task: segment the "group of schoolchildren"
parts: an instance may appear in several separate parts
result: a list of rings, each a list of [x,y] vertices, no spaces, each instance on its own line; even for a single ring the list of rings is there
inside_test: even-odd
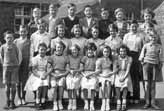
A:
[[[24,25],[20,25],[19,33],[20,37],[14,40],[14,35],[12,32],[8,31],[4,33],[4,38],[6,43],[1,46],[0,50],[1,62],[3,65],[3,83],[5,84],[6,102],[4,109],[15,109],[15,103],[14,103],[16,92],[18,96],[18,105],[25,105],[26,101],[25,96],[27,91],[34,91],[36,109],[44,109],[46,105],[45,103],[48,96],[48,90],[51,90],[53,97],[52,99],[53,103],[53,110],[55,111],[64,109],[63,108],[62,102],[64,90],[67,90],[68,96],[68,110],[77,110],[77,101],[79,93],[84,101],[84,109],[95,111],[95,96],[97,92],[101,93],[101,101],[102,99],[101,111],[107,111],[111,110],[110,104],[111,102],[111,95],[117,99],[117,105],[116,107],[117,111],[125,111],[127,108],[127,96],[129,101],[136,104],[139,103],[140,97],[139,84],[141,76],[143,75],[143,80],[145,92],[145,103],[144,108],[152,107],[156,109],[160,108],[155,103],[155,87],[156,77],[159,73],[158,70],[162,64],[162,48],[160,38],[155,28],[154,17],[154,13],[149,8],[145,9],[143,14],[144,22],[140,26],[136,20],[133,20],[128,23],[125,16],[125,10],[121,8],[116,9],[114,13],[117,21],[112,22],[109,18],[109,11],[104,8],[101,11],[101,19],[99,20],[93,16],[93,11],[91,6],[87,5],[84,8],[84,18],[78,18],[76,15],[76,4],[70,3],[68,7],[68,16],[63,19],[57,18],[57,13],[59,6],[51,4],[49,7],[49,11],[50,15],[48,28],[47,29],[46,21],[40,18],[40,10],[37,8],[34,9],[34,23],[30,24],[31,29],[28,28]],[[28,29],[34,31],[34,32],[30,34],[30,40],[28,37]],[[114,90],[114,94],[112,94],[112,90]]]

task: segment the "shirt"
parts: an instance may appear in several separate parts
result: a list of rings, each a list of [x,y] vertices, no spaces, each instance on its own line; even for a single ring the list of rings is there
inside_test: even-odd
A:
[[[158,64],[161,60],[162,62],[162,46],[159,44],[153,44],[149,42],[150,43],[145,44],[142,49],[139,59],[141,61],[153,64]]]
[[[95,71],[96,65],[96,57],[92,57],[90,58],[86,56],[84,56],[81,61],[82,61],[82,62],[84,65],[84,71]]]

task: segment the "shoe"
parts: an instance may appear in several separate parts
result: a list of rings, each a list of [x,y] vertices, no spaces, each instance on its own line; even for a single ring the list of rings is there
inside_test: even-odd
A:
[[[101,110],[101,111],[105,111],[106,107],[105,106],[106,103],[104,102],[106,102],[104,98],[102,101]]]
[[[92,100],[90,103],[90,111],[95,111],[94,104],[94,102]]]
[[[122,111],[126,111],[126,106],[127,105],[123,104],[121,110]]]
[[[3,109],[8,110],[10,109],[10,101],[7,101],[4,107],[3,108]]]
[[[18,106],[22,105],[22,103],[20,99],[19,98],[17,102]]]
[[[143,108],[146,109],[147,109],[151,106],[150,105],[146,103]]]
[[[88,101],[85,101],[84,110],[88,110],[89,109],[88,105]]]
[[[16,107],[15,103],[13,102],[11,102],[10,105],[10,109],[15,109]]]
[[[57,111],[58,109],[58,107],[57,102],[54,102],[53,107],[53,111]]]
[[[152,105],[151,103],[151,107],[156,110],[159,110],[160,109],[157,105],[153,103]]]
[[[68,109],[67,107],[68,110],[72,110],[72,104],[70,102],[68,105]]]
[[[76,98],[74,101],[73,99],[72,110],[76,110],[77,109]]]
[[[25,99],[22,99],[22,105],[26,105],[26,103]]]
[[[58,103],[59,110],[63,110],[63,107],[62,102],[63,101],[59,100]]]

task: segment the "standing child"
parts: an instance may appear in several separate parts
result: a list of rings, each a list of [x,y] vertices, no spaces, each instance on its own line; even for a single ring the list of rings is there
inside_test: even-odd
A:
[[[118,29],[116,25],[114,24],[110,24],[108,27],[108,29],[110,36],[105,39],[105,45],[109,46],[110,47],[112,51],[112,55],[116,56],[117,54],[117,49],[120,48],[118,47],[122,45],[122,39],[117,36]]]
[[[30,49],[31,43],[27,36],[27,27],[24,25],[20,25],[19,32],[20,37],[17,40],[16,38],[14,42],[16,45],[20,50],[22,54],[22,61],[19,68],[19,72],[18,76],[19,78],[19,82],[17,86],[18,101],[18,105],[25,105],[26,103],[25,99],[26,91],[24,91],[24,89],[26,82],[28,78],[29,69],[30,53]]]
[[[151,106],[155,109],[159,109],[159,108],[155,103],[155,96],[156,92],[155,89],[156,83],[155,85],[157,74],[159,74],[158,71],[160,67],[161,69],[162,61],[162,47],[161,45],[157,43],[157,35],[155,33],[151,33],[150,36],[150,42],[145,44],[142,49],[139,59],[141,62],[143,66],[143,75],[145,91],[145,99],[146,103],[144,107],[144,108],[148,109],[147,108]]]
[[[56,33],[57,37],[51,40],[51,54],[53,54],[55,50],[56,46],[55,48],[56,44],[57,43],[61,41],[64,43],[65,47],[63,54],[66,55],[68,55],[68,52],[69,48],[71,45],[72,44],[70,39],[67,39],[66,34],[66,30],[64,25],[63,24],[59,24],[56,28]]]
[[[131,91],[132,87],[129,86],[133,83],[131,83],[130,73],[130,69],[132,62],[132,58],[127,55],[129,50],[127,47],[128,46],[123,45],[122,44],[118,50],[118,54],[119,54],[117,62],[117,66],[118,72],[116,75],[115,82],[116,91],[117,99],[117,111],[126,111],[126,103],[127,95],[128,91]],[[122,103],[122,107],[121,105]]]
[[[111,87],[113,79],[113,74],[117,72],[114,69],[115,65],[114,67],[114,61],[112,57],[112,52],[110,47],[108,46],[104,46],[102,50],[103,56],[104,57],[99,58],[96,62],[96,70],[99,74],[98,79],[99,77],[99,83],[101,84],[102,100],[101,111],[106,111],[104,110],[109,111],[110,109],[110,103],[111,91]]]
[[[12,32],[8,31],[4,33],[6,43],[5,44],[1,46],[0,51],[2,61],[3,69],[3,84],[5,84],[6,101],[6,105],[5,105],[4,109],[14,109],[16,107],[14,102],[16,93],[16,86],[18,82],[18,73],[19,65],[21,61],[21,53],[17,47],[13,42],[14,38],[14,34]]]
[[[76,15],[76,9],[77,11],[76,6],[76,5],[72,3],[71,2],[68,6],[68,16],[63,19],[64,21],[64,23],[66,27],[68,36],[66,37],[71,38],[72,38],[71,31],[71,30],[75,24],[79,24],[79,19]]]
[[[84,8],[84,13],[85,17],[80,19],[80,21],[79,22],[82,27],[83,33],[84,33],[84,37],[89,38],[89,34],[88,33],[91,27],[95,25],[98,25],[98,19],[94,17],[93,16],[93,10],[91,6],[90,5],[86,5]]]
[[[53,110],[56,111],[59,109],[60,110],[64,109],[63,108],[62,102],[64,90],[65,80],[66,75],[70,72],[66,69],[69,62],[68,57],[64,55],[64,51],[66,47],[64,43],[61,41],[60,41],[56,43],[54,49],[55,47],[55,51],[51,58],[52,59],[53,71],[51,74],[50,80],[51,78],[51,86],[54,93],[53,96]]]
[[[100,32],[101,37],[100,35],[101,39],[106,39],[109,35],[108,30],[108,26],[113,22],[110,20],[109,13],[108,9],[104,8],[102,8],[101,11],[101,19],[99,21],[99,27],[101,27]]]
[[[84,46],[86,45],[87,39],[82,36],[82,28],[79,24],[75,24],[72,29],[71,31],[73,36],[74,35],[72,39],[71,38],[72,46],[76,44],[80,47],[80,50],[79,55],[83,56],[84,54]]]
[[[49,81],[48,77],[51,71],[50,66],[49,59],[46,55],[47,45],[44,43],[40,43],[38,46],[38,55],[32,58],[32,74],[29,78],[26,84],[25,90],[29,90],[36,91],[36,107],[38,110],[46,108],[45,107],[45,101],[48,89]]]
[[[68,110],[75,110],[77,109],[76,100],[76,95],[77,95],[76,93],[80,87],[80,81],[82,76],[81,75],[82,68],[81,67],[81,61],[82,57],[79,54],[80,48],[79,46],[75,44],[75,46],[74,44],[71,48],[71,55],[67,56],[69,57],[69,68],[70,72],[66,79],[67,88],[68,92],[69,99]]]
[[[88,43],[86,47],[86,56],[83,57],[82,60],[84,71],[82,72],[83,76],[81,82],[81,88],[83,92],[84,106],[84,110],[88,110],[89,109],[89,105],[88,102],[89,98],[88,94],[91,92],[90,108],[90,110],[94,111],[95,109],[94,104],[95,90],[96,92],[97,80],[96,74],[95,72],[96,64],[95,64],[97,59],[94,53],[95,52],[97,48],[95,44],[93,43]]]

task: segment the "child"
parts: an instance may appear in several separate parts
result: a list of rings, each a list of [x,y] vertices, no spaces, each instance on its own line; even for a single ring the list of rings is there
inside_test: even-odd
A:
[[[117,49],[120,48],[118,47],[122,45],[122,39],[120,39],[117,35],[118,29],[116,25],[114,24],[110,24],[108,27],[108,29],[110,36],[105,39],[105,45],[109,46],[110,47],[112,51],[112,55],[117,56]]]
[[[72,46],[76,44],[80,47],[80,50],[79,55],[83,56],[84,54],[84,46],[86,45],[87,39],[82,36],[82,28],[79,24],[75,24],[72,29],[71,31],[73,36],[74,35],[72,39],[71,38]]]
[[[90,5],[86,5],[84,8],[84,13],[85,17],[80,19],[79,22],[82,27],[83,33],[84,33],[84,37],[89,38],[88,32],[93,25],[98,25],[98,19],[94,17],[93,16],[93,11],[91,6]]]
[[[151,106],[155,109],[159,109],[159,108],[155,103],[155,88],[156,84],[155,83],[159,68],[161,68],[162,62],[162,47],[161,45],[157,43],[157,35],[155,33],[151,33],[150,36],[150,42],[145,44],[142,49],[139,59],[141,62],[143,66],[143,75],[145,91],[145,99],[146,103],[144,107],[145,108],[147,109],[148,108]]]
[[[104,110],[109,111],[110,109],[110,103],[111,91],[111,87],[113,79],[113,74],[116,73],[116,72],[113,67],[115,67],[114,65],[114,61],[112,57],[112,52],[110,47],[108,46],[104,46],[102,50],[103,56],[104,57],[99,58],[96,62],[96,71],[100,74],[98,75],[99,83],[101,84],[102,100],[101,111],[106,111]]]
[[[71,2],[68,6],[68,16],[63,19],[65,25],[68,32],[68,36],[65,37],[72,38],[71,31],[71,30],[75,24],[79,24],[79,19],[76,15],[76,5],[72,3]]]
[[[61,18],[57,17],[58,10],[60,6],[59,4],[50,4],[49,7],[49,18],[48,22],[49,28],[48,26],[48,31],[50,35],[50,38],[55,38],[56,37],[56,33],[54,32],[56,32],[55,28],[56,30],[57,25],[63,23],[63,20]]]
[[[55,51],[53,55],[51,56],[53,68],[53,72],[51,74],[51,78],[50,76],[51,82],[51,86],[54,93],[53,96],[53,110],[56,111],[59,109],[60,110],[64,109],[63,108],[62,102],[64,90],[65,78],[66,76],[69,72],[66,68],[69,62],[69,61],[68,57],[64,55],[64,51],[66,47],[64,43],[61,41],[60,41],[56,43],[54,49],[55,47]]]
[[[130,50],[126,47],[128,46],[123,45],[122,44],[118,50],[118,54],[119,54],[117,62],[117,66],[118,72],[116,75],[115,81],[115,85],[116,89],[115,87],[117,98],[117,111],[126,111],[126,103],[127,95],[128,91],[131,91],[132,87],[130,87],[130,84],[132,84],[131,82],[130,73],[130,69],[132,62],[132,58],[127,55],[128,54],[128,50]],[[121,101],[122,99],[122,102]],[[121,105],[122,104],[122,107]]]
[[[109,12],[106,8],[102,8],[101,11],[101,19],[99,21],[99,27],[102,27],[100,29],[100,33],[101,37],[100,35],[101,39],[106,39],[109,35],[108,30],[107,32],[109,24],[113,23],[112,22],[109,17]]]
[[[84,106],[84,110],[88,110],[89,109],[88,104],[89,106],[88,102],[89,96],[88,98],[88,93],[92,92],[91,93],[90,108],[90,110],[94,111],[95,110],[94,106],[94,102],[95,92],[97,84],[97,79],[96,75],[98,74],[95,73],[95,69],[96,65],[95,66],[96,60],[96,56],[94,55],[94,51],[95,52],[97,48],[95,44],[93,43],[88,43],[86,47],[86,56],[83,57],[82,60],[84,71],[82,72],[83,76],[81,82],[81,88],[83,92]]]
[[[122,8],[117,8],[114,13],[115,15],[116,21],[114,23],[118,28],[118,30],[122,30],[123,34],[123,35],[127,33],[128,24],[127,23],[125,19],[126,19],[125,12],[126,11]]]
[[[71,44],[71,40],[66,38],[65,27],[63,24],[59,24],[56,29],[56,33],[57,37],[56,38],[51,40],[51,54],[53,54],[55,49],[55,46],[57,42],[62,41],[65,45],[66,46],[63,53],[64,55],[68,55],[68,50],[72,43]]]
[[[38,53],[38,45],[43,42],[47,45],[48,49],[47,47],[47,55],[50,55],[50,50],[49,46],[50,48],[50,43],[51,39],[49,33],[46,32],[46,23],[43,19],[39,19],[38,22],[37,26],[38,30],[31,35],[31,53],[32,57],[37,55]]]
[[[44,43],[40,43],[38,46],[38,55],[32,58],[32,74],[29,78],[26,84],[25,90],[29,90],[36,91],[36,107],[38,110],[46,108],[45,107],[45,101],[48,89],[49,81],[48,77],[52,69],[49,67],[51,66],[49,62],[49,58],[46,55],[47,45]]]
[[[24,25],[20,25],[19,32],[20,38],[16,39],[15,40],[14,42],[16,45],[20,50],[22,54],[22,61],[19,68],[19,74],[18,72],[19,82],[17,85],[18,103],[18,105],[25,105],[26,103],[25,99],[26,91],[24,91],[24,89],[26,82],[28,78],[29,69],[30,53],[30,49],[31,43],[27,36],[27,27]]]
[[[72,46],[70,50],[71,50],[71,55],[69,57],[69,68],[70,72],[66,79],[67,88],[68,92],[69,99],[68,110],[75,110],[77,109],[76,100],[76,95],[77,95],[76,93],[80,87],[80,81],[82,76],[81,75],[82,68],[80,67],[81,65],[81,58],[82,58],[79,54],[80,48],[79,46],[75,44],[75,45]]]
[[[130,56],[131,56],[133,60],[130,71],[131,76],[132,80],[133,88],[133,96],[130,101],[131,102],[139,103],[140,95],[139,79],[141,75],[140,72],[140,67],[139,69],[140,65],[139,60],[138,61],[139,54],[141,50],[143,43],[142,35],[137,31],[138,25],[137,21],[136,20],[132,20],[130,26],[130,32],[126,34],[125,35],[123,41],[124,45],[125,43],[130,50],[129,55]]]
[[[100,51],[104,44],[104,40],[102,40],[98,37],[100,37],[99,31],[99,27],[95,25],[92,27],[91,28],[90,32],[91,30],[91,35],[90,33],[91,37],[92,38],[88,39],[88,42],[92,43],[91,42],[95,44],[97,48],[96,55],[97,56],[99,57],[100,55]]]
[[[13,42],[14,38],[14,34],[12,32],[8,31],[4,33],[4,35],[6,43],[1,46],[0,50],[0,54],[3,67],[3,84],[5,84],[6,101],[6,106],[5,104],[4,109],[14,109],[16,107],[14,102],[15,98],[16,90],[16,85],[18,82],[18,73],[19,65],[21,62],[21,53],[17,47]]]

